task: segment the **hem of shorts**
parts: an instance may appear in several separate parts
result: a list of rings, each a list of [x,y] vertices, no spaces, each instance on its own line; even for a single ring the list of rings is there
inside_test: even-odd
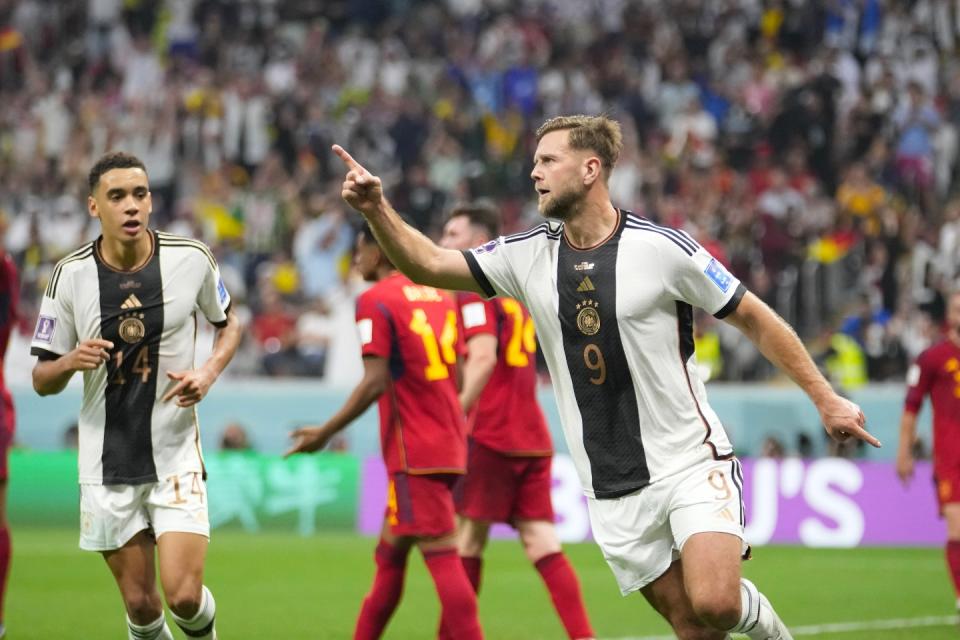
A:
[[[738,525],[734,525],[728,528],[707,528],[693,532],[684,539],[683,543],[678,550],[682,552],[682,549],[689,540],[689,539],[695,535],[703,533],[720,533],[732,535],[740,539],[742,543],[747,543],[743,527]]]
[[[201,535],[209,540],[210,538],[210,531],[209,527],[203,528],[198,527],[197,529],[175,528],[167,529],[161,532],[155,532],[154,534],[156,539],[158,539],[164,535],[170,533],[185,533]]]
[[[653,582],[666,573],[674,562],[672,558],[671,561],[660,571],[649,575],[636,581],[627,587],[620,586],[621,595],[625,597],[632,593],[640,590]]]
[[[82,536],[81,537],[78,545],[81,550],[93,552],[102,552],[118,550],[124,546],[138,534],[143,531],[153,531],[149,525],[135,531],[125,539],[117,544],[113,545],[105,544],[92,544],[85,546]]]

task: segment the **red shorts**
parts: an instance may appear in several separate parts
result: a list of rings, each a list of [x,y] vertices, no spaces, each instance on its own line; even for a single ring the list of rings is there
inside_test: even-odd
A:
[[[389,482],[385,518],[394,536],[437,537],[456,532],[455,512],[453,498],[453,488],[460,476],[453,474],[414,475],[396,472]]]
[[[512,523],[517,520],[545,520],[553,522],[554,516],[551,499],[551,456],[529,457],[509,456],[471,440],[468,451],[468,473],[461,481],[457,491],[457,511],[460,515],[479,521]]]
[[[941,465],[934,469],[934,481],[936,489],[937,497],[941,513],[945,505],[953,503],[960,503],[960,466],[954,465],[949,466],[945,465]]]

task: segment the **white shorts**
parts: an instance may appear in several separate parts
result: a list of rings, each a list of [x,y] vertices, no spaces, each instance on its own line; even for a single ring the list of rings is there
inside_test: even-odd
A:
[[[678,557],[685,543],[693,534],[705,532],[729,533],[743,540],[745,523],[742,490],[742,470],[738,459],[716,461],[708,460],[648,486],[641,490],[616,499],[602,499],[588,498],[588,508],[593,534],[624,595],[642,588],[663,574]],[[750,548],[743,542],[743,553]]]
[[[209,525],[205,482],[199,472],[187,472],[153,483],[134,485],[102,485],[80,484],[80,548],[89,551],[108,551],[120,548],[141,530],[149,529],[156,538],[168,532],[183,532],[199,534],[209,538]]]

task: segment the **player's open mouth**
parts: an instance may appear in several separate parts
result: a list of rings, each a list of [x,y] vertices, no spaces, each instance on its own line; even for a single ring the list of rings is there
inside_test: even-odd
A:
[[[549,193],[549,190],[545,189],[538,189],[540,188],[536,189],[536,190],[541,197]]]
[[[141,226],[140,222],[135,220],[124,222],[123,229],[130,234],[135,234],[139,230]]]

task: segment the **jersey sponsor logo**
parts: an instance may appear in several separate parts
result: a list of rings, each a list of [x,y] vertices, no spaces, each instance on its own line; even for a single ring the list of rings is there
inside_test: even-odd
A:
[[[56,319],[53,317],[44,315],[40,315],[35,329],[34,340],[48,344],[52,344],[56,323]]]
[[[472,250],[476,255],[487,253],[493,253],[497,247],[500,243],[500,238],[497,238],[477,247]]]
[[[357,321],[357,328],[361,344],[366,345],[372,342],[373,334],[373,324],[372,319],[367,318]]]
[[[126,310],[140,308],[143,306],[141,302],[135,294],[130,294],[126,299],[121,305],[121,309],[125,309]]]
[[[142,283],[134,279],[130,279],[122,282],[118,285],[121,290],[138,289],[142,287]]]
[[[573,266],[576,271],[589,271],[594,270],[595,264],[591,262],[584,261],[577,264]]]
[[[713,257],[708,264],[704,272],[717,286],[723,293],[727,292],[733,281],[733,277],[726,269],[723,265]]]
[[[575,291],[580,292],[594,291],[595,287],[589,277],[590,276],[586,276],[581,282]]]
[[[222,306],[226,305],[229,296],[221,276],[218,280],[217,290],[219,303]]]
[[[461,310],[464,324],[466,329],[482,326],[486,323],[485,305],[481,302],[475,302],[464,305]]]
[[[600,317],[597,310],[598,302],[591,300],[586,300],[576,305],[578,312],[576,320],[578,328],[584,335],[594,335],[598,333],[600,328]]]

